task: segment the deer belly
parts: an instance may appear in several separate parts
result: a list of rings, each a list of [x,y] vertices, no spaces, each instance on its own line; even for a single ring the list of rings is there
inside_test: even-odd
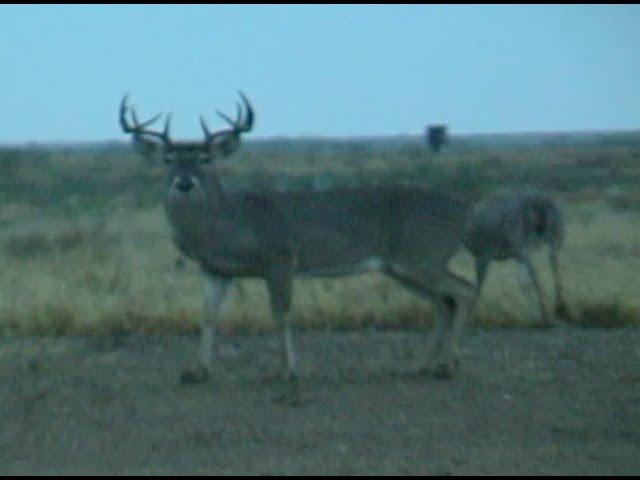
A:
[[[245,258],[221,257],[209,257],[199,261],[200,266],[206,271],[215,275],[225,277],[263,277],[267,267],[266,262],[258,261],[252,261]]]
[[[356,262],[337,263],[330,265],[323,265],[302,267],[297,269],[297,274],[301,276],[318,277],[336,277],[356,275],[365,273],[382,271],[384,266],[384,261],[376,257],[372,257]]]

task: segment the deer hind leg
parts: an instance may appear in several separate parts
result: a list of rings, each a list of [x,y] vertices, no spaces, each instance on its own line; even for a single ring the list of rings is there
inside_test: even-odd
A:
[[[476,296],[479,296],[487,274],[490,260],[485,257],[479,257],[475,259],[476,278],[477,284],[476,288],[477,292]]]
[[[536,298],[537,298],[540,315],[540,319],[539,326],[545,327],[549,327],[554,325],[547,314],[543,298],[542,290],[534,268],[530,260],[527,256],[522,256],[517,259],[525,268],[528,275],[534,287]]]
[[[475,297],[475,289],[472,284],[442,268],[436,269],[411,269],[396,264],[388,265],[386,273],[410,290],[422,297],[434,300],[437,311],[437,320],[432,337],[430,360],[424,370],[438,378],[448,379],[452,377],[459,365],[458,352],[458,346],[459,340]]]
[[[231,283],[230,279],[210,275],[206,274],[203,316],[200,335],[200,343],[199,362],[194,368],[183,370],[179,381],[183,384],[199,383],[208,380],[213,354],[213,346],[215,339],[215,334],[216,324],[219,317],[219,311]]]
[[[293,281],[293,270],[289,266],[273,268],[266,278],[267,286],[269,292],[272,315],[282,332],[281,345],[283,379],[288,382],[293,382],[297,379],[295,367],[295,353],[293,343],[293,334],[291,320],[291,305]]]
[[[475,312],[476,307],[480,297],[481,292],[488,270],[490,263],[490,259],[486,257],[480,257],[475,257],[476,282],[476,286],[475,293],[472,305],[470,308],[470,316],[472,311]]]

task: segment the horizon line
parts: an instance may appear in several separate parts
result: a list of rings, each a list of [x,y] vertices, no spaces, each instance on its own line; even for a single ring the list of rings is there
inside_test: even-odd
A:
[[[311,140],[340,141],[377,140],[412,137],[423,138],[425,133],[420,133],[359,134],[353,135],[298,134],[294,135],[281,134],[247,137],[242,140],[248,142],[279,141],[307,141]],[[449,137],[480,137],[503,136],[547,136],[570,135],[627,134],[640,134],[640,126],[635,128],[582,129],[570,130],[536,130],[481,132],[465,132],[457,133],[449,132]],[[125,143],[129,141],[125,138],[74,140],[28,140],[13,142],[0,142],[0,148],[11,148],[22,147],[45,146],[86,145]]]

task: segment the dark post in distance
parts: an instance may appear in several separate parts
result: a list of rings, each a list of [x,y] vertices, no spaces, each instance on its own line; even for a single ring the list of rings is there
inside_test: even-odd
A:
[[[442,146],[448,143],[447,126],[442,124],[435,125],[431,125],[427,126],[427,142],[432,151],[435,153],[439,152],[441,150]]]

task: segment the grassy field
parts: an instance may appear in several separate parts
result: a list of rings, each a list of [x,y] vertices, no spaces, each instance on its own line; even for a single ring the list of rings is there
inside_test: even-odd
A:
[[[197,329],[202,301],[202,280],[194,265],[176,268],[177,250],[173,247],[161,204],[164,179],[163,165],[153,165],[134,154],[127,145],[110,145],[0,148],[0,336],[181,331]],[[579,136],[554,136],[529,139],[462,138],[436,157],[431,156],[418,139],[358,140],[276,140],[247,143],[238,155],[218,166],[228,189],[304,189],[345,185],[413,182],[449,190],[473,200],[507,188],[536,188],[555,195],[568,218],[567,242],[561,260],[568,302],[578,324],[611,326],[640,324],[640,188],[640,134]],[[299,328],[327,329],[386,328],[420,328],[432,322],[432,307],[377,274],[341,280],[300,280],[295,284],[294,304]],[[536,310],[527,293],[518,287],[522,273],[512,261],[493,265],[474,321],[484,326],[528,325],[535,322]],[[238,281],[226,309],[222,329],[228,332],[261,332],[273,329],[264,286],[258,281]],[[552,283],[545,251],[535,257],[549,306],[552,299]],[[453,269],[473,281],[472,258],[463,251],[452,262]]]

